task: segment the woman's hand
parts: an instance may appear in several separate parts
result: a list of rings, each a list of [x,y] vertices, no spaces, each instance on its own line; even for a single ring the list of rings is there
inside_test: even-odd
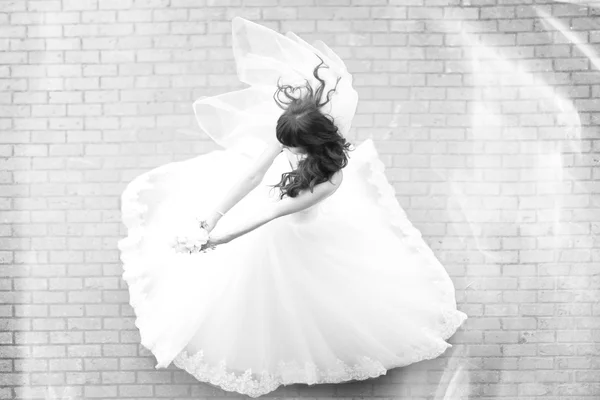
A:
[[[221,217],[221,216],[218,212],[213,211],[206,217],[202,219],[203,220],[198,219],[200,227],[210,233],[216,226]]]

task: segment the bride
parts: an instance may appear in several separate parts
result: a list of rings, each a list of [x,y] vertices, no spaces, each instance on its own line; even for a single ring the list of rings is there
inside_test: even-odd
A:
[[[447,341],[468,317],[456,308],[453,282],[402,210],[384,173],[384,168],[371,139],[355,146],[346,139],[358,99],[343,61],[320,41],[311,46],[290,32],[285,36],[241,18],[233,18],[233,44],[239,79],[251,86],[243,90],[197,100],[193,106],[200,128],[224,149],[156,168],[131,181],[122,195],[122,216],[129,233],[118,244],[142,345],[156,356],[157,368],[166,368],[172,363],[204,382],[253,397],[269,393],[281,385],[331,383],[368,379],[385,374],[387,370],[440,356],[450,345]],[[201,251],[181,252],[173,245],[173,238],[186,232],[208,234]]]

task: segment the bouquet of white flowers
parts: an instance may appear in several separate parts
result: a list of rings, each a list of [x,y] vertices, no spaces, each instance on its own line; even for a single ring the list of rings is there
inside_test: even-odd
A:
[[[187,253],[191,254],[194,253],[205,252],[209,250],[213,250],[216,246],[208,244],[209,237],[208,226],[206,221],[198,219],[199,226],[191,229],[184,230],[183,235],[177,235],[172,243],[172,247],[179,253]]]

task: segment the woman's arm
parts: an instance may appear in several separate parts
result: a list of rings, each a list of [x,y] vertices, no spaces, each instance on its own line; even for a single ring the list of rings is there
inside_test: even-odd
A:
[[[228,242],[253,230],[277,218],[297,212],[308,208],[318,203],[333,193],[341,184],[343,177],[341,169],[332,176],[331,180],[315,185],[313,192],[306,190],[301,191],[295,198],[287,197],[273,204],[266,205],[248,218],[240,223],[233,231],[227,232],[217,232],[210,236],[209,244],[216,245]]]
[[[266,148],[255,161],[250,168],[242,172],[237,181],[235,181],[229,190],[220,201],[216,203],[213,209],[208,215],[206,220],[207,228],[209,232],[214,228],[222,216],[219,212],[224,214],[228,211],[249,193],[258,186],[277,155],[283,150],[282,144],[277,141],[273,141],[268,144]]]

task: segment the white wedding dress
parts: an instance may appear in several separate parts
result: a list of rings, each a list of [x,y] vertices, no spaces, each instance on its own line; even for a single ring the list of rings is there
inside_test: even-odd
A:
[[[351,150],[342,184],[334,194],[305,211],[282,217],[205,254],[177,254],[169,245],[176,233],[191,225],[218,200],[275,133],[275,123],[281,112],[272,99],[278,77],[282,83],[315,83],[311,73],[318,62],[317,54],[327,63],[327,84],[341,77],[336,93],[323,111],[330,114],[343,135],[348,133],[358,99],[343,61],[320,41],[311,46],[289,32],[286,37],[262,26],[237,17],[232,21],[234,52],[240,80],[250,85],[247,89],[195,101],[194,110],[201,129],[224,148],[185,161],[171,163],[145,173],[131,182],[122,195],[122,215],[129,235],[118,243],[142,344],[156,356],[157,368],[167,368],[171,363],[195,376],[198,380],[254,397],[269,393],[281,385],[297,383],[315,384],[361,380],[385,374],[389,369],[437,357],[452,345],[446,342],[468,317],[456,308],[454,286],[447,273],[406,216],[384,174],[384,167],[370,139]],[[278,190],[267,186],[279,182],[282,173],[293,169],[297,161],[285,151],[276,158],[260,185],[222,217],[219,225],[231,226],[261,205],[279,200]]]

